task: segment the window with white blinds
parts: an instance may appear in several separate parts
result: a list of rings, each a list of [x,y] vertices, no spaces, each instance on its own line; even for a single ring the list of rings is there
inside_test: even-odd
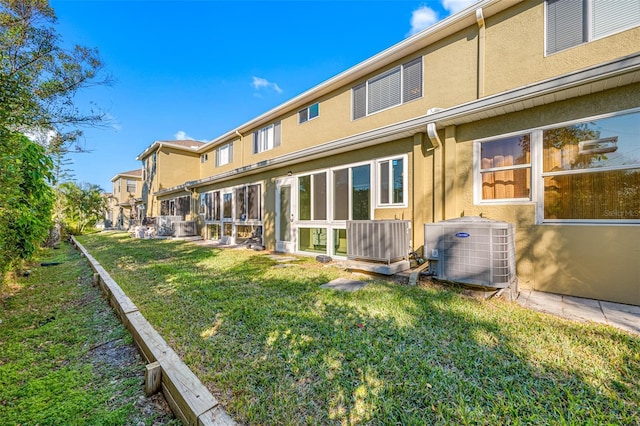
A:
[[[352,89],[353,105],[353,119],[357,119],[365,116],[421,97],[422,95],[422,58],[418,58],[400,66],[385,72],[374,77],[363,83],[356,86]]]
[[[280,121],[271,125],[265,127],[255,132],[254,131],[253,152],[254,154],[270,150],[281,145],[281,136]]]
[[[233,160],[233,143],[228,143],[216,149],[216,167],[222,166],[231,163]]]
[[[546,49],[548,54],[560,51],[613,33],[640,25],[640,0],[546,0]]]

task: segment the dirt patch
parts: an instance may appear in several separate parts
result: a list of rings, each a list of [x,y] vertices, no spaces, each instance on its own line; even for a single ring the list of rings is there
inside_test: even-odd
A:
[[[133,344],[128,344],[122,339],[116,339],[93,347],[88,350],[85,357],[94,367],[97,374],[102,375],[108,375],[112,382],[134,378],[138,379],[139,387],[135,393],[125,398],[125,403],[132,403],[139,411],[136,421],[141,425],[149,424],[149,420],[153,426],[175,425],[179,423],[173,414],[167,402],[161,393],[157,393],[148,397],[144,394],[144,362],[137,349]],[[123,397],[114,394],[113,399]]]

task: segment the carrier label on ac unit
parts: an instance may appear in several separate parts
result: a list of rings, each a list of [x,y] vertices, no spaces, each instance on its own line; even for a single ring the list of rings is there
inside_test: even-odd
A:
[[[466,238],[470,237],[470,234],[465,232],[457,232],[455,235],[456,237],[461,238]]]

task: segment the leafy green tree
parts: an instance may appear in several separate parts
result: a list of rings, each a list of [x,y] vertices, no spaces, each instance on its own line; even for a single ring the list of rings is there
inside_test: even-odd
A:
[[[104,113],[93,111],[81,112],[73,101],[78,90],[98,84],[107,84],[110,78],[104,77],[103,66],[96,50],[81,46],[66,49],[55,29],[56,15],[47,0],[0,0],[0,281],[8,268],[16,266],[19,261],[30,257],[39,244],[48,235],[47,228],[51,226],[51,211],[53,199],[53,182],[51,154],[62,152],[78,142],[81,135],[78,126],[104,124]],[[41,147],[23,135],[47,135]]]
[[[44,134],[51,133],[59,135],[51,141],[50,150],[56,149],[56,145],[77,141],[82,132],[77,130],[78,125],[96,125],[104,121],[104,114],[97,112],[81,113],[74,103],[74,97],[78,90],[97,84],[109,83],[109,77],[102,77],[103,65],[96,50],[77,45],[70,50],[63,47],[62,42],[54,27],[57,19],[47,0],[0,0],[0,106],[0,125],[22,133],[40,132]]]
[[[0,129],[1,146],[0,153],[0,162],[5,165],[0,182],[2,195],[0,199],[0,273],[4,274],[10,268],[18,266],[20,261],[30,258],[48,234],[52,224],[51,211],[54,199],[53,191],[50,185],[53,180],[53,164],[43,147],[31,141],[23,135],[7,132]]]
[[[58,196],[61,201],[62,210],[60,220],[66,231],[72,234],[80,234],[90,227],[94,226],[99,220],[103,219],[107,209],[107,200],[103,195],[103,190],[97,185],[87,183],[80,185],[74,182],[65,182],[59,186],[59,192]]]

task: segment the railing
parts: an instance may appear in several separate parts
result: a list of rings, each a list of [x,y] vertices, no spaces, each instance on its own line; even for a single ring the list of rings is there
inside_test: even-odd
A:
[[[401,220],[380,220],[366,221],[347,221],[347,258],[354,260],[358,259],[385,262],[389,264],[395,261],[403,259],[408,259],[408,254],[410,250],[410,222]]]

